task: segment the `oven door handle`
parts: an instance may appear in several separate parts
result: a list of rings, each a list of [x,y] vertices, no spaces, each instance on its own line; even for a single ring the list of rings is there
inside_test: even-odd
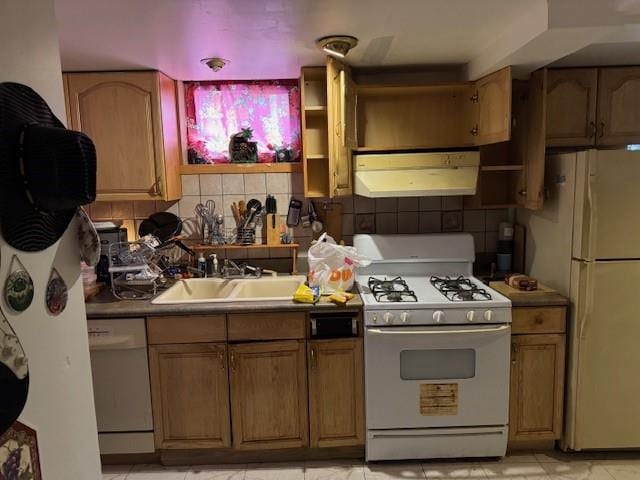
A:
[[[511,329],[509,325],[501,325],[496,327],[490,328],[463,329],[451,330],[438,328],[431,330],[422,330],[394,329],[391,328],[387,329],[367,329],[368,333],[387,335],[403,335],[411,334],[409,335],[422,334],[434,335],[449,334],[458,334],[493,333]]]

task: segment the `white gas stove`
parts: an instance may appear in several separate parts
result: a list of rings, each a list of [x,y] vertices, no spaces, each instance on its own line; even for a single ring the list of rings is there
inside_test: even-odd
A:
[[[365,362],[367,429],[367,460],[500,456],[505,454],[507,437],[511,304],[509,300],[472,276],[474,253],[473,236],[466,234],[435,234],[431,235],[356,235],[353,242],[359,253],[373,260],[371,265],[360,269],[357,281],[364,305],[365,327]]]

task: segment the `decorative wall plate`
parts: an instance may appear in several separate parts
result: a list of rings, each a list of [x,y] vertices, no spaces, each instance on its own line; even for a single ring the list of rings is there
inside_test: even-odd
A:
[[[95,266],[98,264],[100,257],[100,243],[99,236],[91,220],[82,207],[79,207],[76,212],[76,216],[78,219],[78,236],[80,247],[81,259],[89,266]]]
[[[42,475],[40,467],[40,461],[37,440],[37,434],[35,430],[19,422],[15,422],[4,434],[0,436],[0,480],[42,480]]]
[[[17,312],[21,312],[27,309],[32,302],[34,294],[34,287],[32,279],[16,255],[14,253],[9,268],[9,274],[6,280],[4,288],[5,300],[10,307]]]
[[[68,298],[68,289],[66,284],[56,269],[52,268],[46,290],[45,300],[46,306],[50,313],[54,315],[60,314],[66,307]]]

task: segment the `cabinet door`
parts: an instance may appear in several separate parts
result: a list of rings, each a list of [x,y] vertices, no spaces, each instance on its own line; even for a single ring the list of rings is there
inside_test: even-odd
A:
[[[351,195],[353,191],[352,178],[352,150],[357,147],[356,130],[356,108],[355,85],[351,77],[351,68],[331,57],[327,57],[327,85],[329,140],[329,169],[330,197]]]
[[[565,335],[553,334],[549,335],[516,335],[512,337],[512,353],[509,436],[511,440],[538,440],[557,439],[561,436],[562,423],[565,356]]]
[[[311,341],[309,349],[309,395],[310,437],[311,447],[334,447],[364,444],[363,367],[363,350],[361,337],[354,339],[326,340]]]
[[[156,449],[185,448],[221,448],[230,446],[230,428],[229,391],[225,344],[150,345],[149,351],[155,438]]]
[[[231,371],[231,404],[234,448],[244,450],[304,447],[308,445],[307,384],[305,353],[305,342],[301,340],[237,344],[229,346]]]
[[[533,72],[529,81],[527,98],[526,123],[527,132],[524,147],[524,169],[525,187],[524,192],[518,192],[519,200],[524,207],[533,210],[541,209],[544,202],[545,153],[546,112],[546,93],[547,71],[543,69]]]
[[[581,68],[579,69],[551,69],[547,71],[547,80],[546,99],[547,103],[546,124],[546,146],[590,146],[595,144],[596,124],[596,107],[598,75],[598,68]]]
[[[475,82],[478,107],[475,145],[482,145],[510,140],[511,120],[511,67],[506,67]]]
[[[126,199],[133,200],[160,199],[162,192],[162,158],[163,152],[158,75],[151,72],[68,74],[68,96],[71,128],[84,132],[94,141],[97,153],[97,199],[109,200]]]
[[[599,70],[598,91],[598,136],[596,141],[598,145],[620,146],[634,143],[640,143],[640,67],[621,67],[619,68],[603,68]]]

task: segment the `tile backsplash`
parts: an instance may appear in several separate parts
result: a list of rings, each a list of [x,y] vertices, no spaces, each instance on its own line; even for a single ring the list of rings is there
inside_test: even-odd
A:
[[[343,206],[343,238],[347,244],[351,243],[354,234],[363,233],[396,234],[455,232],[468,232],[473,235],[477,253],[493,254],[496,249],[499,222],[509,219],[509,209],[464,209],[463,196],[431,197],[381,198],[375,199],[358,196],[337,199]],[[301,173],[252,173],[248,174],[216,174],[182,175],[183,198],[178,202],[146,201],[124,202],[96,202],[88,208],[91,218],[97,220],[123,219],[125,228],[135,235],[140,221],[156,211],[169,211],[181,217],[185,224],[184,231],[195,236],[199,234],[194,211],[198,203],[213,200],[216,204],[216,211],[224,213],[226,226],[234,224],[230,208],[231,203],[256,198],[263,202],[268,192],[275,196],[279,214],[286,215],[290,198],[293,196],[303,201],[303,178]],[[280,257],[288,254],[284,251],[266,248],[257,250],[236,252],[234,256],[255,258]],[[301,244],[301,252],[307,249],[312,239],[311,229],[294,228],[295,241]],[[307,208],[305,200],[304,213]]]
[[[373,199],[357,196],[340,199],[344,206],[343,229],[345,236],[361,233],[398,234],[436,233],[445,232],[467,232],[473,234],[476,251],[480,253],[492,253],[496,252],[498,227],[500,222],[509,220],[509,209],[464,209],[463,196],[443,197],[429,197],[383,198]]]

